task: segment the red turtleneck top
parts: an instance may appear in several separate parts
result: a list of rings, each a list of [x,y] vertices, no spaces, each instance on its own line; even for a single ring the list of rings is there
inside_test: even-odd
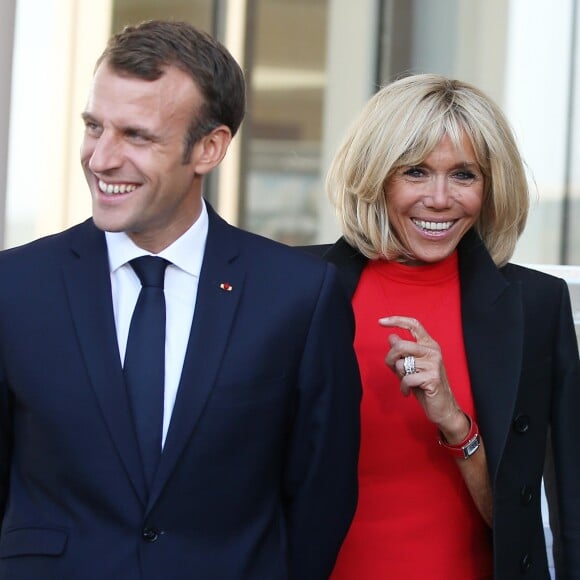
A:
[[[391,332],[411,340],[407,330],[380,327],[377,319],[390,315],[410,316],[419,320],[441,348],[450,385],[461,408],[472,416],[476,416],[471,391],[462,331],[457,253],[442,262],[416,267],[381,260],[369,262],[363,272],[353,299],[356,322],[355,345],[363,382],[361,450],[359,464],[359,503],[353,522],[339,555],[332,580],[380,580],[384,579],[425,580],[472,580],[492,577],[491,533],[476,509],[452,456],[438,445],[438,430],[426,417],[414,396],[404,398],[399,389],[400,381],[383,362],[389,347],[387,337]]]

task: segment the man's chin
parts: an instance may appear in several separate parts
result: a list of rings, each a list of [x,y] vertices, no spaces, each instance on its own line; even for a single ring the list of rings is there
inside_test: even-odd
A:
[[[95,225],[98,229],[107,232],[113,232],[111,233],[127,231],[124,224],[115,221],[103,216],[96,212],[93,212],[92,218]]]

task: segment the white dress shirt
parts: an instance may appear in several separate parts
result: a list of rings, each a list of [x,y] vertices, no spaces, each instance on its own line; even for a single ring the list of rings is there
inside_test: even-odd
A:
[[[181,375],[195,308],[199,277],[206,243],[208,228],[208,214],[204,203],[201,214],[194,224],[177,240],[157,255],[169,261],[165,276],[166,324],[164,404],[162,445],[164,445],[169,426]],[[120,358],[124,362],[126,347],[131,319],[141,287],[140,281],[129,263],[133,259],[150,253],[136,246],[125,232],[105,232],[108,252],[114,314]]]

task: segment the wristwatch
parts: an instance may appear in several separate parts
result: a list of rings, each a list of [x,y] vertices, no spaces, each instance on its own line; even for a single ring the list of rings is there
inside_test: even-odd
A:
[[[442,433],[440,433],[439,445],[445,449],[454,456],[463,459],[468,459],[477,452],[481,444],[478,426],[475,422],[469,415],[465,414],[469,422],[470,426],[467,436],[460,442],[458,444],[452,445],[446,442]]]

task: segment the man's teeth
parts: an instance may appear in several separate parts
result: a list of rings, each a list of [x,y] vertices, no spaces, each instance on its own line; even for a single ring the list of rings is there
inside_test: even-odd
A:
[[[99,188],[103,193],[111,195],[112,194],[119,194],[128,193],[136,189],[138,187],[133,184],[108,184],[101,180],[99,180],[98,183]]]
[[[453,221],[440,222],[436,222],[420,220],[414,219],[413,222],[418,226],[423,229],[431,231],[440,231],[447,230],[453,225]]]

